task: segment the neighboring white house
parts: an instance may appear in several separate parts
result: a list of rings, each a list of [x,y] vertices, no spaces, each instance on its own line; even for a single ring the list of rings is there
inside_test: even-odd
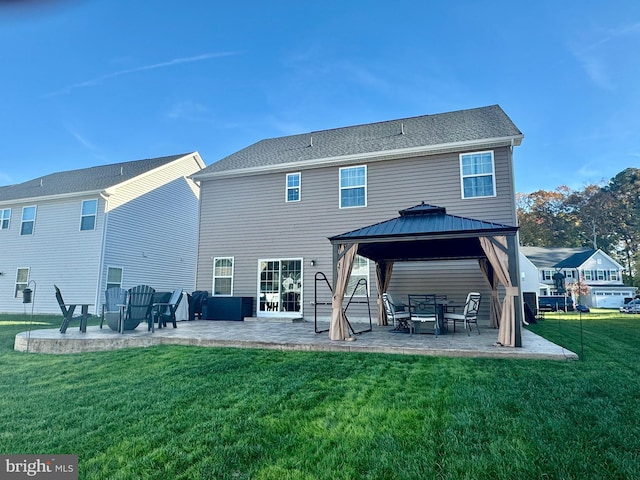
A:
[[[60,313],[54,292],[54,284],[60,287],[66,303],[92,303],[91,313],[99,313],[106,287],[117,286],[129,288],[138,284],[147,284],[159,291],[169,291],[179,287],[191,292],[195,285],[199,205],[199,189],[189,177],[206,166],[197,152],[185,154],[113,164],[50,174],[19,184],[0,187],[0,313]],[[32,305],[23,304],[23,290],[28,287],[34,291]]]
[[[520,267],[522,292],[534,292],[538,295],[558,295],[553,276],[559,273],[563,274],[567,291],[570,292],[572,284],[579,281],[585,283],[589,288],[589,294],[586,298],[581,297],[580,302],[592,307],[607,308],[616,308],[625,303],[625,298],[634,298],[637,288],[623,285],[622,277],[623,267],[600,249],[596,250],[584,248],[556,248],[534,247],[520,247]]]

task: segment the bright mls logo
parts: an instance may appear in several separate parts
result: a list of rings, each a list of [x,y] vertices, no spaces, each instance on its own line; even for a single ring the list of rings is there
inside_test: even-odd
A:
[[[0,477],[2,480],[35,479],[60,480],[78,480],[78,455],[0,455]]]

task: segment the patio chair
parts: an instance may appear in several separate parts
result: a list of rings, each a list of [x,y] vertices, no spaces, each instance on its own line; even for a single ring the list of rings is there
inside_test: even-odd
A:
[[[181,300],[182,296],[182,289],[175,289],[166,303],[153,303],[152,306],[151,321],[148,330],[154,331],[154,325],[157,321],[159,329],[166,326],[168,321],[172,323],[174,328],[177,328],[176,315],[176,311]]]
[[[197,316],[197,318],[202,319],[207,317],[206,313],[207,300],[209,295],[209,291],[193,291],[189,299],[189,320],[195,320]]]
[[[123,313],[123,306],[126,305],[127,293],[126,289],[119,287],[111,287],[105,291],[105,302],[103,305],[103,309],[101,318],[100,327],[102,329],[104,320],[106,320],[108,326],[114,331],[118,331],[119,327],[120,318]]]
[[[403,305],[395,305],[390,294],[384,292],[382,296],[384,308],[388,319],[392,321],[395,328],[395,330],[409,330],[410,332],[413,330],[413,326],[410,320],[410,314]]]
[[[438,309],[435,294],[411,294],[409,297],[409,306],[410,318],[414,325],[414,332],[415,330],[415,326],[418,322],[422,330],[422,325],[430,323],[433,323],[433,331],[437,338],[440,332],[440,324],[438,316]]]
[[[60,329],[60,333],[65,333],[69,325],[72,321],[79,321],[80,325],[80,332],[86,332],[88,313],[88,308],[89,304],[65,304],[60,289],[54,284],[56,298],[63,316],[63,320]],[[81,306],[81,314],[74,317],[75,308],[79,305]]]
[[[455,324],[458,322],[462,322],[469,336],[471,328],[469,324],[475,323],[479,335],[480,333],[477,322],[477,318],[481,299],[481,294],[476,292],[471,292],[467,295],[467,299],[464,308],[463,313],[446,312],[443,317],[448,324],[449,321],[453,322],[453,329],[455,334]]]
[[[152,287],[145,285],[139,285],[129,289],[125,315],[122,319],[118,331],[123,334],[125,330],[133,330],[142,322],[150,323],[151,319],[151,312],[153,301],[153,295],[156,291]]]

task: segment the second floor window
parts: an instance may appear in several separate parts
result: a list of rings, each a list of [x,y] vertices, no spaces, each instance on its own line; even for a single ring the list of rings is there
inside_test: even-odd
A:
[[[286,174],[286,202],[291,202],[300,201],[301,173]]]
[[[366,166],[350,167],[340,168],[340,208],[344,208],[361,207],[366,206],[367,197],[366,192],[366,180],[367,175]]]
[[[462,194],[462,198],[490,197],[495,195],[494,159],[492,150],[484,152],[478,152],[460,155],[461,182]]]
[[[90,230],[95,230],[96,219],[97,211],[97,200],[84,200],[82,203],[81,216],[80,229],[81,231]]]
[[[9,227],[10,218],[11,214],[11,209],[0,209],[0,229],[8,229]]]
[[[21,232],[19,233],[22,235],[32,235],[34,231],[35,220],[36,216],[36,206],[31,206],[29,207],[23,207],[22,214]]]

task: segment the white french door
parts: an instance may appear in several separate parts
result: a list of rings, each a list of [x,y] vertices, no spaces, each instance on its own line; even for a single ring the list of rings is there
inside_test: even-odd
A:
[[[267,316],[272,315],[300,314],[302,310],[302,259],[269,259],[259,260],[258,271],[258,314]]]

